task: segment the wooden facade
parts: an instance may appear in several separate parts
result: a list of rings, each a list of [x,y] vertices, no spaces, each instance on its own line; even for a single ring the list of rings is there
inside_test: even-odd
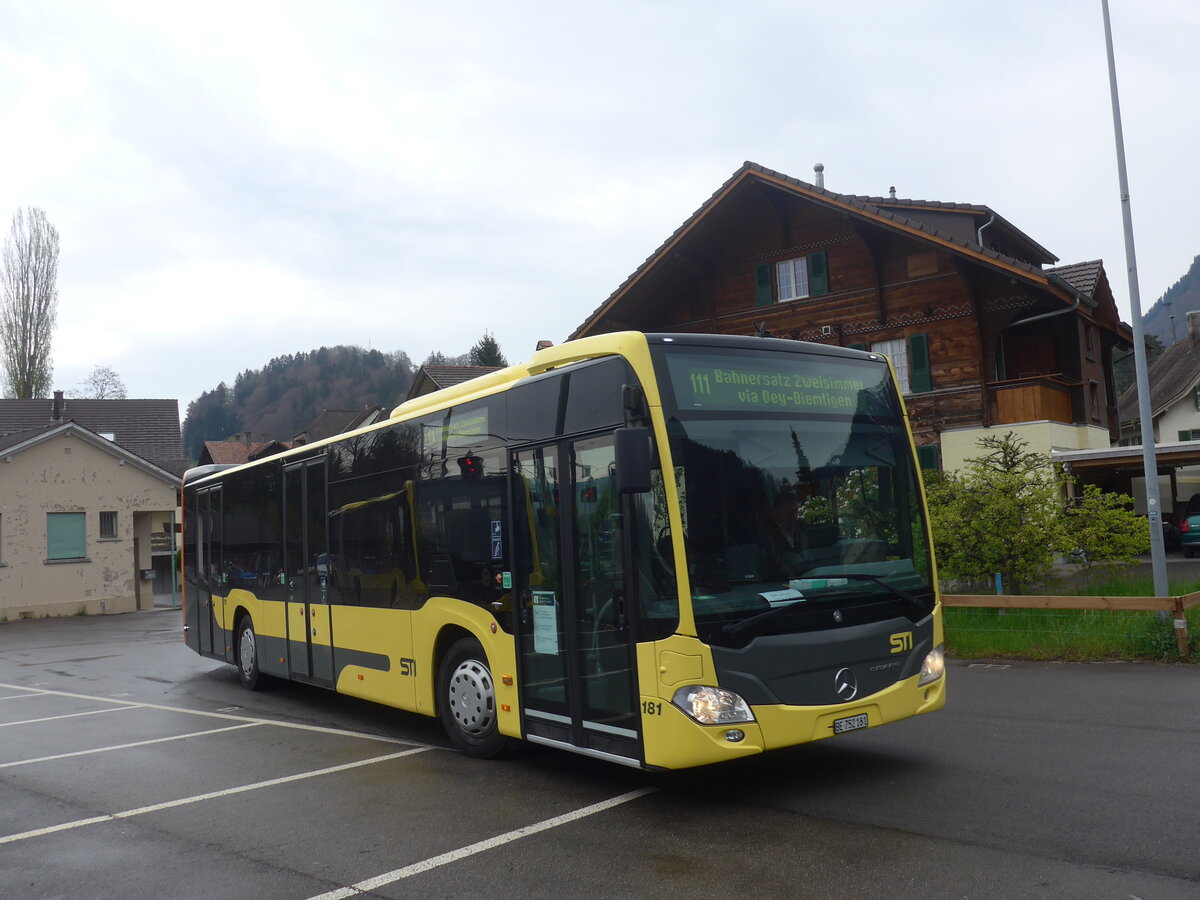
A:
[[[1044,421],[1105,431],[1116,437],[1117,422],[1111,366],[1113,350],[1131,340],[1128,328],[1121,323],[1101,264],[1047,268],[1057,258],[984,206],[841,195],[747,162],[575,331],[572,337],[624,329],[771,335],[869,349],[898,349],[906,364],[906,398],[920,445],[938,446],[945,431]],[[786,300],[796,293],[801,271],[809,276],[808,295]]]

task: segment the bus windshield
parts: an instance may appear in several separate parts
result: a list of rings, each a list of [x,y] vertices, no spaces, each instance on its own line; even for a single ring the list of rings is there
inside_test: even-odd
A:
[[[700,638],[718,644],[739,644],[758,634],[780,634],[904,615],[916,622],[933,609],[931,560],[910,440],[887,366],[881,359],[771,350],[753,351],[658,345],[658,364],[668,383],[664,405],[679,497],[693,607]]]

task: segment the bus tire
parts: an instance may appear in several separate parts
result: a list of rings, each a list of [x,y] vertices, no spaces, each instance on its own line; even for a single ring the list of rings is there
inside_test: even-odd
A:
[[[455,642],[444,655],[439,666],[438,689],[438,710],[443,727],[454,746],[469,756],[479,758],[493,758],[504,752],[508,740],[499,732],[494,681],[483,649],[474,638],[466,637]]]
[[[260,690],[265,686],[266,676],[262,675],[259,668],[259,649],[251,617],[247,613],[239,621],[237,628],[237,641],[236,664],[242,687],[252,691]]]

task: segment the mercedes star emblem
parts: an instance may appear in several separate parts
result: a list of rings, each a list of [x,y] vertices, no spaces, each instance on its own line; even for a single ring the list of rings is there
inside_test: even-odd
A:
[[[835,693],[843,702],[852,700],[856,696],[858,689],[857,679],[852,671],[848,668],[841,668],[835,676]]]

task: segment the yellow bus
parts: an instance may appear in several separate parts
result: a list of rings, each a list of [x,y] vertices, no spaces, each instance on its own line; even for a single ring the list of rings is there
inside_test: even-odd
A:
[[[772,338],[627,332],[592,337],[538,351],[528,361],[404,403],[386,421],[242,466],[193,469],[184,476],[184,635],[196,653],[232,663],[250,690],[274,678],[292,679],[441,719],[452,743],[472,756],[493,757],[520,739],[645,769],[672,769],[718,762],[872,727],[941,708],[945,700],[942,616],[920,474],[905,408],[886,358],[869,352]]]

